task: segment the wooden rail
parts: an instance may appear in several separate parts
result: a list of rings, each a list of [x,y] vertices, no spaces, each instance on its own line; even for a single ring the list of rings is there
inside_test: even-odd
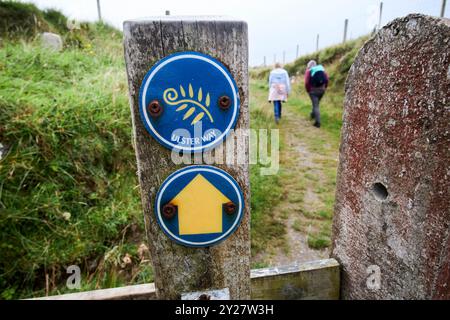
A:
[[[251,270],[251,299],[271,299],[275,300],[296,299],[321,299],[332,300],[339,299],[340,283],[340,268],[338,262],[334,259],[320,260],[280,267],[257,269]],[[135,285],[117,288],[105,289],[75,293],[37,298],[32,300],[128,300],[152,300],[156,298],[155,287],[153,283],[148,284]]]
[[[251,295],[252,299],[290,300],[303,299],[309,300],[314,299],[332,300],[339,299],[340,283],[340,270],[338,262],[334,259],[325,259],[282,267],[259,269],[251,271]]]

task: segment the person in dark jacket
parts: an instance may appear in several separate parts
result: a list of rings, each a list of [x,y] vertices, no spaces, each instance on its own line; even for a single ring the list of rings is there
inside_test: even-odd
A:
[[[320,128],[321,124],[320,115],[319,105],[320,101],[324,95],[328,85],[329,78],[322,65],[317,65],[316,61],[312,60],[307,63],[307,69],[305,73],[305,88],[309,95],[312,102],[312,107],[311,118],[315,120],[314,125],[315,127]]]

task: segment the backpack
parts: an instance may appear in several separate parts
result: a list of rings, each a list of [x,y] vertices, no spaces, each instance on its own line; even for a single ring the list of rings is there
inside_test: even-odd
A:
[[[311,85],[314,87],[320,87],[324,85],[327,81],[324,69],[323,67],[319,65],[319,66],[311,68],[310,73],[311,71]]]

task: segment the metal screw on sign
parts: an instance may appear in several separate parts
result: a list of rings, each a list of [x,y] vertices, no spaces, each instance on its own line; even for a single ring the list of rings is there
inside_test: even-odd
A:
[[[233,202],[229,202],[223,205],[225,212],[229,215],[231,215],[235,213],[236,211],[236,206]]]
[[[231,101],[230,97],[226,96],[221,96],[219,99],[219,107],[224,110],[228,110],[231,105]]]
[[[161,105],[158,100],[154,100],[149,103],[148,108],[150,115],[154,118],[158,117],[162,114],[163,110],[162,106]]]
[[[162,215],[167,219],[171,219],[175,216],[177,209],[178,208],[174,205],[170,203],[164,205],[162,211]]]

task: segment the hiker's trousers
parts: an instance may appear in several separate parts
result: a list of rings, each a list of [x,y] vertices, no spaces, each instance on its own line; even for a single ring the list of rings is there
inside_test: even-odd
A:
[[[281,116],[281,101],[279,100],[275,100],[273,103],[273,112],[275,116],[275,120],[280,120]]]
[[[282,102],[278,100],[277,101],[273,101],[274,105],[274,115],[276,120],[279,120],[281,118],[282,106]]]
[[[312,102],[312,112],[311,114],[317,124],[321,124],[320,115],[320,111],[319,107],[320,101],[325,93],[325,89],[323,88],[312,88],[310,92],[309,93],[310,98]]]

